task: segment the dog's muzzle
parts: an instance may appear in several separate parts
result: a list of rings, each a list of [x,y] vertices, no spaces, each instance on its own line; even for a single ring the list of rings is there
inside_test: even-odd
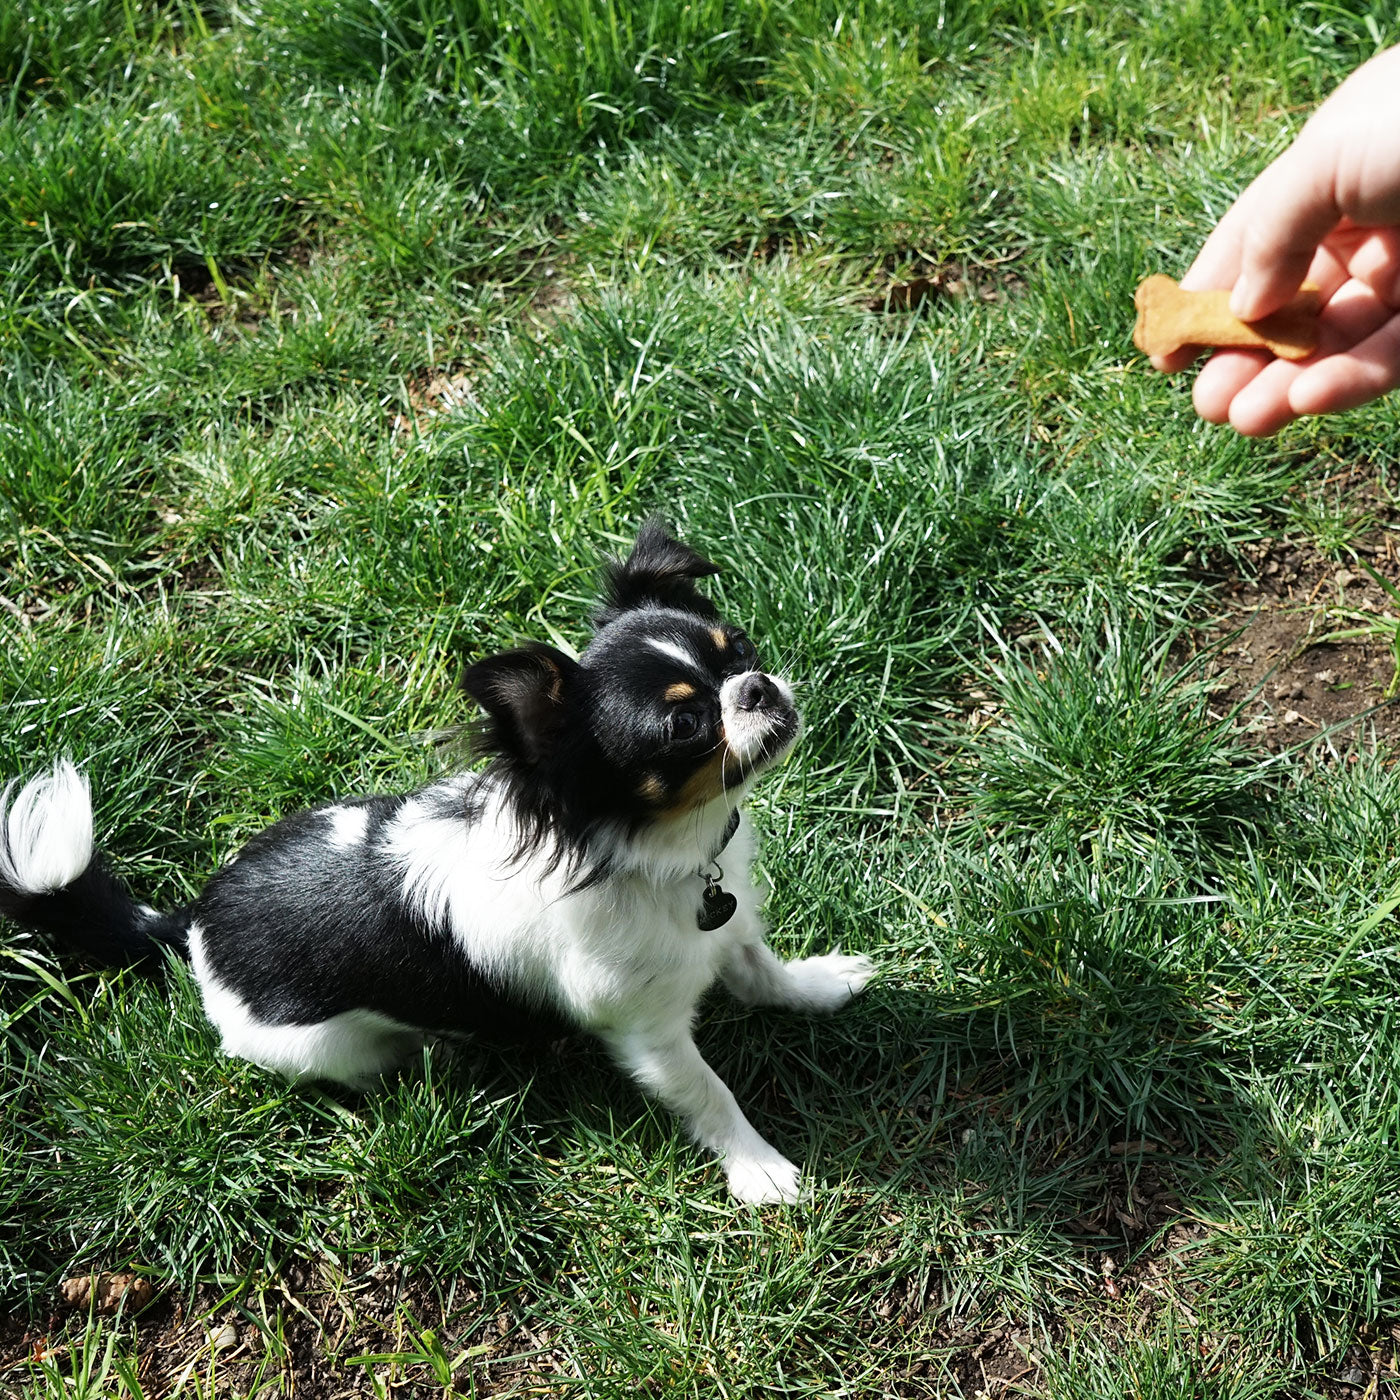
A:
[[[719,696],[727,746],[737,760],[749,770],[777,758],[795,739],[800,726],[800,718],[794,704],[791,690],[781,678],[756,671],[729,678],[722,685]]]

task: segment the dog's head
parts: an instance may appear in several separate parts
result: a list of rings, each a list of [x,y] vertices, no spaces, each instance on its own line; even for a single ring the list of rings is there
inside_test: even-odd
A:
[[[608,563],[593,637],[577,662],[551,646],[534,644],[485,659],[468,669],[463,684],[486,712],[483,745],[514,790],[535,842],[551,831],[576,843],[606,826],[633,835],[668,826],[684,846],[691,831],[702,858],[755,778],[788,751],[801,725],[788,683],[765,670],[754,644],[742,629],[724,620],[694,582],[719,570],[673,537],[654,519],[644,526],[628,558]]]

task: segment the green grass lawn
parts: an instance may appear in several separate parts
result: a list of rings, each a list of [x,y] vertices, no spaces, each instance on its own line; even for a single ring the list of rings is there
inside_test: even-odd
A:
[[[1346,564],[1389,531],[1327,491],[1340,468],[1364,469],[1384,503],[1400,483],[1400,400],[1249,443],[1194,419],[1183,385],[1155,377],[1129,344],[1132,288],[1150,270],[1180,274],[1214,219],[1342,75],[1400,32],[1381,3],[713,0],[19,0],[0,15],[0,777],[71,754],[92,774],[100,839],[144,898],[174,903],[269,820],[332,795],[409,787],[456,760],[462,662],[527,636],[580,646],[597,566],[655,508],[725,570],[714,590],[799,684],[807,736],[757,796],[775,946],[788,957],[843,944],[881,967],[866,997],[830,1022],[708,1005],[699,1041],[762,1132],[811,1175],[810,1204],[757,1211],[729,1203],[720,1171],[582,1041],[522,1057],[446,1045],[377,1096],[323,1095],[219,1057],[185,968],[155,980],[86,969],[9,925],[0,932],[0,1393],[26,1397],[483,1395],[1220,1397],[1385,1395],[1395,1373],[1400,1274],[1400,772],[1365,722],[1270,754],[1215,689],[1221,579],[1248,573],[1253,543],[1287,539]],[[143,1272],[161,1300],[140,1319],[57,1312],[57,1284],[88,1268]],[[913,312],[874,310],[893,282],[937,274],[944,288]]]

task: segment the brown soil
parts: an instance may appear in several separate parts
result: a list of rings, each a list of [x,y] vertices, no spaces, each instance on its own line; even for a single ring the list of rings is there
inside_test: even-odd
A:
[[[954,300],[967,297],[986,302],[996,302],[1016,293],[1023,285],[1021,278],[1003,264],[1014,263],[1014,256],[983,264],[957,260],[935,263],[916,256],[911,264],[906,259],[902,265],[903,277],[895,278],[895,264],[886,263],[885,280],[878,293],[864,303],[869,311],[879,313],[919,310],[940,299]]]
[[[1400,586],[1400,552],[1395,531],[1385,528],[1350,544],[1359,562],[1340,564],[1303,541],[1269,541],[1247,550],[1254,576],[1233,578],[1225,584],[1226,619],[1213,635],[1223,645],[1213,668],[1219,684],[1218,713],[1241,704],[1244,728],[1263,746],[1275,752],[1324,735],[1338,751],[1371,738],[1393,742],[1400,738],[1400,706],[1386,698],[1398,672],[1392,639],[1400,621],[1400,606],[1366,571],[1365,564],[1390,583]],[[1359,631],[1371,634],[1322,641],[1343,631]]]
[[[510,1301],[487,1301],[471,1289],[407,1277],[386,1263],[351,1278],[297,1268],[246,1292],[235,1305],[221,1304],[221,1291],[201,1288],[189,1301],[174,1292],[160,1295],[127,1326],[125,1352],[138,1354],[138,1377],[146,1400],[161,1400],[198,1382],[197,1393],[225,1400],[241,1400],[255,1378],[281,1377],[266,1393],[306,1400],[349,1400],[353,1397],[465,1394],[550,1394],[553,1378],[574,1375],[568,1355],[547,1332],[525,1325]],[[0,1394],[5,1394],[6,1376],[24,1360],[51,1359],[64,1370],[81,1330],[57,1295],[51,1313],[28,1324],[18,1317],[0,1317]],[[452,1370],[453,1391],[445,1391],[425,1353],[423,1332],[432,1331],[452,1362],[472,1353]]]
[[[409,381],[406,386],[409,414],[397,413],[391,422],[395,433],[407,431],[410,427],[419,435],[429,430],[433,419],[451,412],[460,406],[476,403],[472,375],[467,369],[448,369],[426,371]]]

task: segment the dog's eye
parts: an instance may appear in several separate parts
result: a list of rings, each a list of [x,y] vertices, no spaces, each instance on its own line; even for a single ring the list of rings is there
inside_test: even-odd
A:
[[[733,638],[733,648],[738,660],[746,664],[753,660],[756,656],[756,649],[747,637],[741,635]]]
[[[672,737],[677,740],[685,740],[693,738],[699,733],[701,725],[700,715],[696,710],[688,708],[673,710],[670,719]]]

